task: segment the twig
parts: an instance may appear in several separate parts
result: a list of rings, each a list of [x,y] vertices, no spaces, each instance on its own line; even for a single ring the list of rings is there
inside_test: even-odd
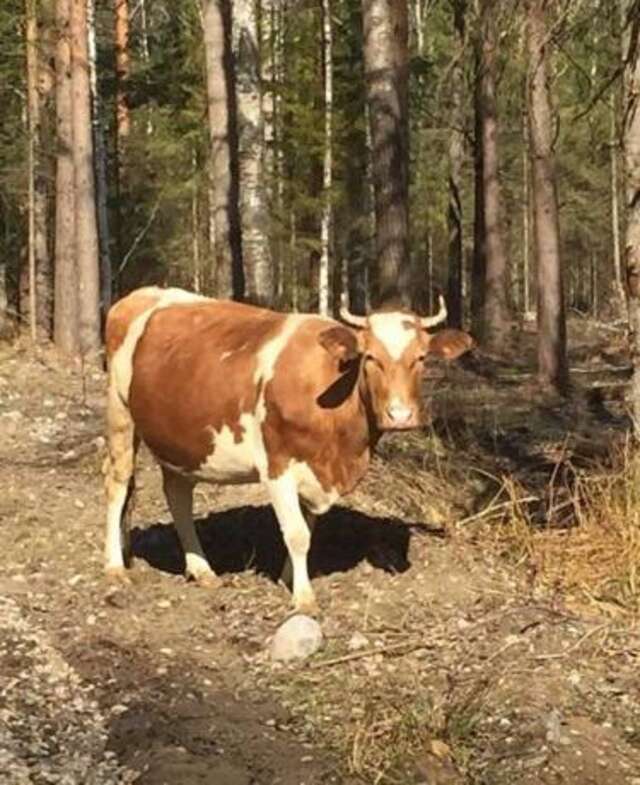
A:
[[[535,657],[536,661],[554,659],[561,659],[576,651],[584,642],[596,633],[605,629],[611,624],[605,623],[596,626],[587,632],[572,646],[563,652],[538,655]]]
[[[160,205],[160,200],[157,200],[152,209],[149,219],[145,225],[135,238],[131,246],[125,255],[118,269],[118,275],[120,275],[129,261],[133,253],[143,238],[145,236],[154,220]]]
[[[473,521],[481,519],[488,516],[496,511],[520,504],[530,503],[541,500],[536,496],[527,496],[516,500],[511,500],[498,504],[489,506],[477,513],[461,520],[456,523],[456,526],[465,525]]]
[[[425,641],[411,643],[407,641],[403,641],[383,646],[351,653],[337,657],[324,660],[310,664],[310,668],[315,669],[323,667],[328,667],[350,661],[364,658],[378,654],[391,652],[406,649],[405,653],[410,653],[418,649],[425,648],[430,648],[430,644],[423,642]]]

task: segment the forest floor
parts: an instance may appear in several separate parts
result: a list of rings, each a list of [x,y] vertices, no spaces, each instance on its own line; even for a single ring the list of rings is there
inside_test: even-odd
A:
[[[535,335],[515,337],[507,360],[474,354],[455,366],[435,368],[433,425],[420,434],[386,436],[364,484],[317,525],[310,567],[320,604],[325,647],[307,662],[284,667],[270,662],[267,642],[289,612],[289,594],[276,580],[285,555],[272,514],[258,488],[197,488],[198,528],[212,564],[226,582],[215,594],[183,581],[180,553],[161,492],[159,473],[143,450],[133,517],[135,562],[131,587],[113,589],[102,577],[104,499],[102,489],[104,373],[82,375],[44,348],[35,353],[25,342],[0,349],[0,783],[187,785],[453,784],[520,785],[640,785],[640,702],[637,567],[640,563],[633,460],[627,449],[623,391],[627,375],[622,336],[576,320],[570,330],[574,391],[568,400],[537,393],[532,375]]]

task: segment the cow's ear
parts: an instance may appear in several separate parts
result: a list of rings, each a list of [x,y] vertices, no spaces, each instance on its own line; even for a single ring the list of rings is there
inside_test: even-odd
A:
[[[352,330],[342,326],[335,326],[326,329],[319,334],[318,339],[321,346],[333,357],[341,363],[345,363],[353,360],[357,358],[359,354],[359,349],[357,337]]]
[[[454,360],[474,347],[475,342],[471,335],[462,331],[455,329],[444,329],[431,336],[427,350],[429,354],[448,360]]]

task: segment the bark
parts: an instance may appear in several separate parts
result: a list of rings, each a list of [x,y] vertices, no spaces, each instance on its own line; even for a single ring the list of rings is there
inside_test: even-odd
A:
[[[463,319],[463,300],[462,296],[463,274],[463,248],[462,193],[464,154],[464,47],[466,0],[454,0],[455,60],[450,73],[451,105],[450,112],[451,124],[448,149],[449,169],[447,222],[448,226],[448,262],[447,301],[449,325],[458,328],[462,327]]]
[[[191,211],[191,216],[192,224],[191,228],[192,240],[192,282],[193,290],[197,293],[201,293],[202,289],[202,275],[200,245],[199,208],[199,198],[198,175],[199,169],[196,148],[192,150],[193,183],[192,188]]]
[[[125,145],[130,132],[130,116],[127,92],[127,84],[130,72],[129,37],[129,17],[128,0],[115,0],[115,16],[114,20],[116,93],[116,140],[118,152],[118,160],[119,168],[122,168]]]
[[[543,386],[554,386],[558,391],[563,391],[568,381],[566,350],[566,329],[561,268],[552,125],[552,111],[547,78],[547,55],[548,39],[545,22],[546,0],[527,0],[527,37],[529,77],[529,115],[533,186],[535,242],[538,279],[538,377]]]
[[[79,325],[77,289],[78,277],[75,250],[75,215],[72,114],[71,56],[70,39],[70,0],[56,0],[56,25],[57,31],[56,54],[56,178],[55,223],[54,342],[63,353],[74,356],[79,352]]]
[[[482,151],[482,181],[484,220],[485,276],[484,309],[482,340],[488,348],[497,350],[502,346],[508,330],[509,322],[508,289],[508,268],[501,225],[502,207],[499,167],[498,126],[496,93],[497,47],[497,33],[495,25],[495,8],[491,0],[481,0],[481,6],[479,54],[480,71],[479,76],[479,93],[480,128]]]
[[[528,97],[528,80],[525,78],[525,94],[523,104],[522,122],[523,142],[522,162],[523,170],[523,242],[523,312],[526,319],[531,309],[530,284],[530,213],[531,209],[530,196],[530,168],[529,151],[530,147],[529,132],[529,124],[527,107]]]
[[[233,27],[239,142],[242,247],[248,298],[254,302],[270,306],[273,299],[273,273],[268,233],[268,220],[263,166],[264,136],[260,82],[260,63],[256,12],[254,0],[236,0],[233,4]]]
[[[411,284],[409,246],[408,162],[409,158],[408,113],[408,12],[406,0],[362,0],[366,88],[372,144],[372,166],[375,200],[375,240],[378,271],[377,278],[377,302],[398,299],[409,306],[411,299]]]
[[[39,52],[40,45],[35,0],[26,0],[27,97],[29,160],[29,190],[28,207],[29,241],[28,255],[29,263],[29,316],[32,339],[36,339],[38,330],[44,336],[48,337],[51,331],[52,313],[51,268],[47,239],[47,212],[48,198],[42,139],[41,107],[42,99],[39,87],[41,72]]]
[[[110,238],[107,203],[108,199],[107,166],[107,158],[101,119],[102,114],[96,67],[95,0],[88,0],[88,28],[89,60],[91,91],[92,121],[92,135],[95,154],[95,167],[98,229],[100,260],[100,299],[102,316],[104,320],[112,302],[112,267],[110,253]]]
[[[333,68],[332,45],[331,6],[330,0],[322,0],[322,37],[324,76],[324,145],[323,168],[323,201],[321,223],[321,252],[319,264],[319,313],[325,316],[329,314],[329,269],[330,261],[329,257],[332,216],[331,198],[332,178],[332,124],[333,102]]]
[[[244,282],[238,198],[237,130],[235,126],[234,88],[232,79],[231,24],[229,0],[203,0],[204,43],[207,74],[207,93],[210,139],[214,221],[215,225],[215,258],[216,294],[221,297],[231,297],[242,299],[244,292]]]
[[[94,156],[92,135],[90,83],[88,61],[88,37],[86,0],[71,0],[71,44],[73,115],[72,123],[75,200],[75,246],[78,271],[79,321],[80,349],[91,362],[101,345],[100,326],[100,293],[94,171]]]
[[[632,365],[631,406],[636,438],[640,437],[640,12],[639,3],[635,0],[629,0],[626,4],[626,11],[624,47],[624,100],[623,123],[623,153],[625,180],[626,230],[625,235],[625,261],[629,315],[630,345]]]

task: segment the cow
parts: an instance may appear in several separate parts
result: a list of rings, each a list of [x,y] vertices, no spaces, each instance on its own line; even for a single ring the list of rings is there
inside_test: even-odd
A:
[[[447,319],[444,299],[440,298],[438,314],[425,318],[404,310],[377,311],[367,316],[353,316],[343,304],[340,321],[312,314],[287,314],[230,301],[212,299],[177,289],[144,288],[133,292],[110,308],[106,326],[108,365],[106,490],[107,494],[106,573],[125,581],[129,555],[126,507],[134,476],[136,450],[142,439],[162,468],[164,491],[185,556],[187,577],[212,588],[221,581],[208,564],[195,530],[192,511],[193,486],[200,481],[222,484],[262,483],[274,509],[289,556],[294,609],[310,613],[317,607],[307,568],[311,523],[360,482],[368,467],[374,447],[383,432],[417,428],[422,424],[421,385],[427,355],[454,359],[471,348],[474,340],[462,331],[445,329],[431,335],[427,330]]]

